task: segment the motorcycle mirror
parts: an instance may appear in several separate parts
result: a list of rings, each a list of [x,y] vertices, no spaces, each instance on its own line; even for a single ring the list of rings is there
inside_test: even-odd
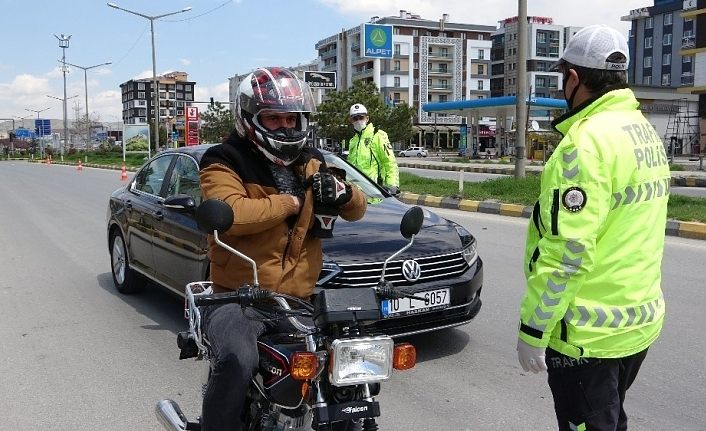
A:
[[[422,226],[424,217],[423,210],[418,206],[412,206],[404,215],[401,221],[400,226],[400,231],[404,238],[409,239],[414,235],[418,234]]]
[[[234,219],[233,209],[228,204],[223,201],[215,199],[208,199],[201,203],[196,210],[195,217],[198,226],[200,230],[206,233],[211,233],[215,230],[221,232],[225,231],[232,226]]]

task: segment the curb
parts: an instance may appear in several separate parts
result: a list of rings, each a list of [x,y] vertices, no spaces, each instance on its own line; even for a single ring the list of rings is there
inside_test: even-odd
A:
[[[440,197],[422,194],[422,195],[407,192],[403,192],[397,197],[404,203],[415,205],[421,205],[440,208],[460,210],[464,211],[516,217],[530,218],[533,208],[532,206],[527,206],[489,201],[479,201],[464,199],[460,199],[453,197]],[[694,222],[684,222],[673,220],[668,220],[665,229],[665,233],[670,236],[702,240],[706,240],[706,224]]]
[[[489,201],[477,201],[452,197],[440,197],[429,195],[422,195],[406,192],[402,192],[398,198],[404,203],[458,210],[516,217],[530,218],[533,208],[532,206],[527,206]],[[668,220],[665,231],[667,235],[693,239],[706,240],[706,224],[702,223]],[[82,167],[88,167],[117,170],[121,170],[122,166],[86,163]],[[52,164],[59,164],[73,166],[73,163],[65,162],[52,162]],[[699,183],[705,184],[697,187],[706,187],[706,180],[699,179]],[[136,172],[138,168],[126,167],[127,171]],[[683,179],[673,177],[672,181]],[[41,161],[32,161],[36,164]]]
[[[403,167],[423,169],[433,170],[454,171],[461,171],[475,173],[484,173],[510,175],[514,175],[514,167],[486,167],[470,166],[448,165],[438,165],[414,162],[404,162],[398,161],[398,166]],[[696,176],[680,175],[672,174],[670,185],[682,187],[706,187],[706,178]],[[526,167],[526,175],[537,175],[541,174],[541,167],[531,165]]]

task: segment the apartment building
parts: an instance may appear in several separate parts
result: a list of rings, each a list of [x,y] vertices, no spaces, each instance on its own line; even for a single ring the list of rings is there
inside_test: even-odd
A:
[[[673,142],[676,147],[675,154],[697,154],[703,151],[705,141],[703,132],[706,128],[704,121],[706,114],[706,32],[706,0],[653,0],[654,5],[632,10],[620,19],[632,22],[628,41],[631,59],[628,71],[628,79],[635,89],[643,111],[663,139],[670,152]],[[657,87],[664,90],[660,98],[644,95]],[[662,105],[662,109],[650,111],[649,107]]]
[[[416,134],[412,144],[449,148],[454,147],[459,138],[459,127],[465,119],[459,116],[445,115],[430,115],[421,109],[422,103],[485,98],[490,97],[490,36],[496,27],[490,26],[450,22],[449,15],[445,14],[438,20],[430,20],[401,9],[399,16],[373,17],[369,22],[393,26],[393,57],[389,59],[376,59],[363,56],[361,52],[362,46],[361,24],[316,42],[320,71],[337,71],[338,89],[348,89],[356,79],[374,82],[385,99],[393,104],[404,102],[416,109],[417,115],[414,119]]]
[[[159,115],[160,121],[168,130],[175,129],[179,134],[179,140],[183,142],[185,118],[185,107],[191,106],[194,101],[195,81],[189,81],[187,72],[173,72],[157,77],[159,92]],[[124,124],[149,124],[154,117],[154,101],[153,82],[152,78],[128,80],[120,85],[123,105],[122,115]]]
[[[551,65],[558,60],[569,38],[578,31],[581,27],[566,27],[555,24],[552,17],[528,16],[528,41],[527,68],[528,90],[537,97],[553,97],[556,92],[561,89],[561,74],[557,72],[549,72]],[[515,96],[517,91],[518,33],[518,16],[500,20],[498,28],[492,35],[491,62],[491,93],[492,97],[503,96]]]

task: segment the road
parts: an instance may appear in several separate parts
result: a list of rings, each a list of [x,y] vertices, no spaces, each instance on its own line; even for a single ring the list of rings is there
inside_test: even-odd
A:
[[[460,172],[455,171],[449,171],[428,169],[401,167],[398,170],[426,178],[441,179],[459,181]],[[706,198],[706,188],[702,187],[670,187],[670,193],[686,196]],[[464,182],[478,182],[507,176],[508,175],[465,172],[463,174]]]
[[[140,295],[126,296],[116,293],[111,280],[104,226],[108,193],[120,185],[120,172],[86,169],[79,173],[72,167],[0,162],[0,195],[7,197],[0,209],[0,334],[3,341],[0,362],[1,430],[159,430],[152,408],[158,399],[165,397],[176,399],[190,417],[198,413],[201,369],[195,361],[179,361],[175,341],[177,332],[185,328],[181,300],[160,289],[150,289]],[[522,263],[523,243],[527,219],[436,209],[440,213],[462,224],[476,234],[485,264],[484,307],[473,323],[462,327],[408,339],[418,347],[419,363],[414,370],[396,373],[383,389],[380,399],[383,413],[379,428],[391,431],[414,430],[555,430],[551,398],[544,376],[528,375],[518,367],[515,349],[518,306],[523,290]],[[628,394],[627,410],[634,430],[705,430],[706,422],[703,407],[706,403],[706,365],[703,306],[706,302],[706,273],[702,270],[706,257],[706,242],[668,236],[664,262],[664,283],[668,314],[663,335],[652,348],[637,382]]]

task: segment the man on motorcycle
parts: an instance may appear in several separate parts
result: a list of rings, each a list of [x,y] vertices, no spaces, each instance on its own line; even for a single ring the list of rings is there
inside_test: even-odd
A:
[[[222,240],[255,260],[261,287],[307,299],[312,293],[322,267],[321,238],[330,237],[336,216],[352,221],[362,218],[367,206],[365,196],[357,187],[353,187],[327,169],[321,152],[305,145],[310,125],[310,116],[315,110],[310,88],[291,72],[283,68],[259,68],[244,79],[237,90],[235,112],[235,131],[225,142],[208,150],[202,158],[200,176],[204,199],[222,199],[234,209],[234,221],[232,227],[221,235]],[[211,305],[203,312],[203,323],[212,353],[212,368],[204,398],[202,413],[202,429],[206,431],[240,429],[248,384],[258,367],[257,338],[265,332],[274,330],[274,324],[265,321],[251,307],[244,311],[238,304]],[[246,261],[236,258],[215,243],[209,235],[210,276],[215,292],[234,290],[252,281],[252,268]]]

